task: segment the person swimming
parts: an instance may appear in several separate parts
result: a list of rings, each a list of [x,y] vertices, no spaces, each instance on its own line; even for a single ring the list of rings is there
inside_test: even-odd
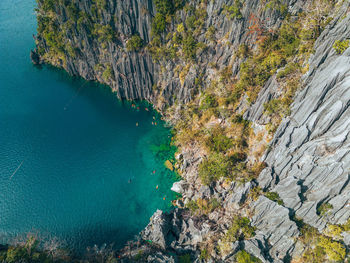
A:
[[[130,184],[132,181],[131,177],[130,179],[129,177],[128,183]]]
[[[156,189],[158,189],[158,185],[157,184]]]

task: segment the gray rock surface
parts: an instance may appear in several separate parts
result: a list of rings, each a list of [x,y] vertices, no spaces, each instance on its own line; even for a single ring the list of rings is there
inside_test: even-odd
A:
[[[260,0],[246,1],[241,11],[244,19],[228,19],[223,9],[224,4],[229,6],[233,4],[235,0],[226,0],[208,1],[206,6],[207,18],[203,29],[197,39],[207,45],[207,50],[198,53],[196,58],[182,84],[175,69],[179,66],[184,67],[188,62],[179,58],[168,60],[154,61],[148,51],[144,49],[138,52],[127,52],[126,43],[132,35],[139,34],[146,44],[151,40],[151,21],[156,12],[153,1],[133,0],[107,0],[105,7],[95,22],[102,25],[110,25],[117,38],[113,41],[109,41],[104,48],[96,38],[91,38],[90,25],[84,23],[73,30],[66,30],[64,37],[78,52],[73,57],[66,52],[66,64],[62,63],[62,67],[71,74],[83,77],[88,80],[96,80],[108,84],[120,98],[133,99],[145,99],[162,108],[164,103],[172,105],[175,101],[182,102],[187,102],[191,100],[194,91],[196,78],[201,74],[205,84],[209,84],[217,72],[230,65],[235,76],[238,72],[240,62],[230,63],[235,60],[236,49],[242,43],[247,43],[251,46],[255,45],[255,35],[247,33],[251,24],[250,15],[259,13],[258,22],[267,30],[280,27],[281,19],[279,13],[271,9],[261,10]],[[167,26],[167,32],[163,33],[164,38],[169,31],[174,31],[178,23],[184,22],[189,15],[181,9],[175,16],[171,24]],[[77,0],[76,5],[80,11],[91,14],[91,5],[95,2],[92,0]],[[63,25],[69,22],[68,11],[63,5],[56,8],[56,13],[60,14],[58,24]],[[47,52],[49,48],[43,36],[37,35],[37,45]],[[216,27],[214,41],[209,41],[205,35],[209,26]],[[108,65],[112,68],[113,76],[109,79],[104,79],[102,74]],[[291,9],[303,0],[287,0]],[[209,66],[210,62],[215,63],[218,67],[216,72]],[[192,0],[193,6],[200,6],[200,0]],[[102,70],[98,69],[102,64]]]
[[[256,232],[257,236],[253,238],[256,240],[255,244],[262,244],[267,243],[269,246],[269,250],[265,251],[265,255],[264,260],[270,261],[272,257],[273,262],[284,262],[290,255],[295,243],[295,239],[300,234],[296,224],[290,218],[288,209],[274,202],[263,196],[260,196],[256,202],[251,205],[255,213],[252,219],[252,225],[256,227]],[[252,253],[258,256],[256,252],[253,251],[254,247],[251,241],[246,241],[247,251],[251,250]]]
[[[310,69],[304,78],[305,87],[298,93],[292,106],[292,115],[284,120],[277,131],[271,145],[271,150],[267,155],[265,160],[268,166],[260,175],[258,182],[261,187],[278,193],[283,200],[286,207],[290,209],[305,222],[321,230],[329,223],[336,224],[344,224],[350,215],[349,159],[350,143],[349,137],[350,127],[350,111],[349,107],[350,95],[350,48],[342,54],[336,54],[332,47],[335,40],[342,40],[350,38],[350,15],[343,17],[348,4],[345,4],[343,10],[333,22],[328,25],[315,44],[315,53],[310,60]],[[319,215],[317,210],[323,203],[329,203],[333,207],[323,216]]]
[[[159,210],[153,215],[149,224],[141,233],[141,237],[151,243],[152,245],[157,246],[164,250],[175,250],[180,251],[195,250],[200,242],[201,242],[210,229],[210,225],[203,223],[189,217],[189,211],[178,209],[176,209],[169,213],[165,213]]]
[[[160,210],[157,210],[153,215],[151,218],[151,222],[149,224],[141,233],[141,237],[145,240],[150,241],[152,245],[158,246],[162,249],[167,249],[174,238],[174,237],[171,232],[171,228],[169,215],[166,214]]]
[[[276,76],[274,75],[269,79],[259,93],[257,101],[250,107],[245,112],[243,116],[246,119],[258,124],[268,124],[270,119],[263,115],[264,111],[264,104],[273,99],[277,97],[276,95],[281,92],[278,92],[278,85],[276,80]]]
[[[173,256],[171,256],[165,255],[160,252],[158,252],[158,253],[150,255],[147,258],[147,262],[152,263],[164,263],[162,262],[174,263],[176,262]]]
[[[315,43],[315,53],[310,59],[308,73],[304,76],[302,89],[298,91],[291,109],[291,115],[282,121],[264,157],[267,166],[261,173],[256,182],[226,185],[222,180],[210,186],[201,186],[196,169],[202,158],[200,150],[191,144],[178,157],[180,164],[179,169],[186,180],[175,183],[172,189],[182,194],[184,205],[191,200],[205,199],[209,200],[215,198],[223,205],[208,215],[191,215],[187,209],[176,209],[168,213],[157,210],[146,228],[141,233],[141,237],[158,251],[147,256],[147,262],[175,262],[177,258],[166,255],[165,250],[181,255],[187,253],[196,256],[198,263],[202,243],[207,237],[220,236],[231,226],[233,214],[246,215],[245,201],[249,198],[250,191],[258,184],[263,190],[277,192],[284,203],[282,206],[262,196],[248,207],[255,212],[251,222],[256,229],[256,236],[247,240],[231,243],[232,251],[225,259],[213,252],[214,262],[234,262],[235,253],[242,248],[265,262],[288,262],[291,256],[298,253],[300,244],[295,241],[300,232],[291,217],[294,216],[321,230],[329,223],[344,224],[350,216],[350,187],[349,183],[350,157],[350,108],[350,48],[342,54],[336,54],[332,47],[336,40],[350,39],[350,15],[346,15],[350,4],[344,1],[342,9],[324,31]],[[207,1],[207,17],[204,28],[198,38],[208,46],[207,50],[197,55],[182,83],[175,71],[176,66],[184,67],[187,63],[179,58],[157,62],[152,59],[150,54],[144,49],[139,52],[127,52],[126,45],[128,38],[137,33],[147,44],[150,40],[151,20],[155,13],[152,1],[132,0],[107,0],[107,8],[101,13],[100,24],[110,24],[118,34],[117,40],[111,41],[103,48],[97,40],[90,38],[88,29],[84,27],[78,30],[68,31],[66,37],[71,40],[79,51],[77,57],[68,57],[65,69],[71,74],[107,83],[121,98],[134,99],[145,99],[154,103],[172,104],[176,101],[185,102],[190,101],[196,77],[202,73],[204,86],[208,86],[218,72],[228,66],[232,67],[233,77],[237,77],[241,61],[235,58],[236,48],[244,42],[254,48],[254,36],[247,34],[250,14],[261,12],[259,22],[267,29],[278,28],[282,22],[277,11],[262,9],[260,0],[246,1],[242,11],[243,19],[229,20],[223,12],[223,4],[232,5],[234,0]],[[245,111],[244,117],[258,125],[267,125],[270,120],[263,115],[264,104],[279,95],[278,85],[274,75],[263,87],[254,105],[240,107]],[[305,1],[299,0],[285,1],[293,15],[303,8]],[[111,65],[113,78],[104,80],[100,71],[95,69],[99,65]],[[185,21],[187,14],[180,10],[166,30],[173,31],[177,23]],[[92,0],[79,0],[79,9],[90,12]],[[214,41],[206,40],[205,33],[209,26],[216,28]],[[327,202],[332,207],[322,217],[319,213],[319,207]],[[60,23],[67,23],[66,10],[60,8]],[[45,41],[38,35],[38,45],[47,49]],[[344,232],[344,243],[349,244],[350,237]],[[209,66],[210,62],[217,64],[217,71]],[[193,0],[194,5],[199,5],[200,0]],[[38,61],[33,52],[32,59]]]

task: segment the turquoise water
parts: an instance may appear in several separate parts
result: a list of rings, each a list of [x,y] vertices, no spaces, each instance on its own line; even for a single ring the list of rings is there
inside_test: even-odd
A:
[[[158,152],[157,147],[170,142],[170,130],[164,127],[158,118],[156,126],[152,125],[153,117],[159,118],[154,111],[145,111],[146,104],[139,104],[140,110],[132,107],[130,103],[118,101],[108,88],[76,78],[69,77],[64,71],[44,66],[39,68],[32,65],[29,58],[29,52],[33,45],[32,35],[36,29],[36,23],[34,11],[35,0],[0,0],[0,243],[14,242],[29,233],[34,233],[44,240],[54,239],[76,251],[82,251],[88,246],[114,243],[117,248],[144,228],[156,209],[168,209],[173,194],[170,190],[174,175],[162,165],[170,152]]]

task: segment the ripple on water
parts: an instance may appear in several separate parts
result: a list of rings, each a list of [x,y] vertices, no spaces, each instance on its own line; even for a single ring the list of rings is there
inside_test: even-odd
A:
[[[120,101],[104,86],[70,77],[64,72],[49,67],[35,68],[29,61],[29,52],[33,45],[32,35],[36,28],[34,13],[35,0],[0,0],[0,179],[0,242],[10,242],[25,238],[28,232],[34,233],[44,240],[55,240],[79,252],[95,244],[114,243],[117,248],[145,227],[150,217],[156,209],[169,209],[173,194],[170,190],[175,175],[164,167],[164,161],[173,156],[173,148],[165,148],[170,142],[170,130],[165,127],[155,112],[145,110],[149,105],[140,102],[140,112],[132,107],[130,103]],[[155,115],[160,125],[153,126],[152,122]]]

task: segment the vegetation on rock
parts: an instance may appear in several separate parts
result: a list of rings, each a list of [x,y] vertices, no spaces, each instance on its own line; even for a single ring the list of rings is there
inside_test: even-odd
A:
[[[250,221],[247,217],[243,217],[237,216],[239,217],[235,217],[233,221],[231,226],[226,233],[222,238],[219,243],[219,247],[220,253],[224,255],[229,251],[231,250],[231,244],[234,242],[239,241],[253,237],[255,234],[255,228],[251,226]],[[243,254],[239,254],[242,259],[246,258],[244,254],[243,252]]]
[[[306,224],[302,224],[300,241],[304,244],[305,248],[306,248],[301,258],[302,262],[313,262],[318,263],[330,261],[333,262],[344,262],[346,254],[346,250],[343,244],[319,233],[318,230]]]
[[[142,48],[144,44],[143,41],[139,35],[133,35],[127,42],[126,46],[128,51],[138,51]]]
[[[283,200],[279,197],[278,193],[274,192],[268,192],[264,194],[266,195],[265,196],[271,200],[276,202],[280,205],[283,205]]]
[[[252,255],[243,250],[240,250],[236,255],[236,259],[237,263],[259,263],[262,261]]]
[[[234,18],[238,19],[242,19],[243,18],[242,16],[241,9],[243,6],[243,5],[240,0],[235,0],[233,5],[229,6],[228,7],[225,3],[223,7],[223,8],[226,14],[230,19],[234,19]]]
[[[215,198],[208,200],[200,198],[199,199],[190,201],[186,204],[186,208],[189,208],[193,214],[200,215],[206,215],[210,213],[220,206],[220,205],[219,201]]]
[[[10,246],[0,246],[0,261],[8,263],[27,262],[35,263],[36,262],[45,262],[49,263],[58,262],[63,262],[69,260],[67,252],[63,250],[59,249],[51,249],[53,250],[48,249],[44,250],[39,248],[39,241],[35,237],[31,236],[23,243],[19,243],[18,245]]]
[[[345,40],[341,41],[340,40],[336,40],[333,46],[334,49],[337,54],[341,54],[345,52],[344,51],[349,47],[349,40]]]
[[[317,213],[322,216],[328,215],[327,214],[331,209],[333,209],[333,206],[331,204],[327,203],[322,203],[321,205],[317,207]]]
[[[336,2],[329,0],[313,0],[307,3],[306,11],[290,14],[284,0],[261,0],[261,12],[275,12],[280,22],[279,27],[270,27],[260,19],[259,14],[251,14],[248,19],[244,9],[246,1],[234,0],[231,5],[224,4],[217,13],[223,12],[225,22],[250,24],[244,43],[238,43],[232,56],[221,66],[219,61],[210,61],[204,70],[202,60],[219,46],[233,47],[227,37],[233,32],[227,32],[227,36],[221,37],[219,28],[207,16],[208,1],[154,0],[156,12],[152,19],[150,43],[146,43],[136,31],[126,43],[127,51],[150,53],[154,61],[160,67],[159,82],[153,85],[154,96],[160,101],[164,115],[173,122],[175,131],[174,145],[154,145],[152,149],[157,156],[165,156],[170,162],[165,164],[170,168],[175,161],[168,157],[175,154],[176,146],[181,150],[191,147],[200,149],[202,160],[198,166],[198,176],[203,184],[210,186],[222,181],[229,182],[243,183],[255,180],[265,165],[260,159],[282,119],[290,114],[290,106],[297,91],[300,87],[302,75],[308,70],[308,58],[313,52],[314,43],[330,20],[328,15]],[[38,0],[41,7],[38,13],[38,34],[44,39],[46,46],[39,46],[39,53],[48,61],[55,65],[64,65],[67,59],[80,54],[76,46],[68,41],[67,36],[75,28],[87,28],[91,36],[98,41],[103,49],[107,48],[109,43],[118,40],[119,36],[112,23],[108,24],[103,23],[101,11],[109,2],[104,0],[95,0],[91,7],[91,14],[84,13],[73,2],[58,0],[59,4],[65,6],[69,19],[62,25],[57,21],[57,6],[54,0]],[[298,239],[305,249],[300,262],[344,261],[346,251],[341,235],[347,226],[330,225],[327,232],[323,235],[313,228],[304,224],[300,227],[301,235]],[[277,81],[278,92],[264,104],[264,114],[268,121],[263,131],[256,133],[253,124],[242,117],[246,109],[255,103],[261,91],[269,80]],[[215,241],[222,254],[230,250],[233,242],[253,237],[255,229],[250,224],[249,215],[238,215],[221,239]],[[179,102],[175,96],[168,100],[173,105],[166,105],[163,90],[166,83],[162,82],[162,74],[166,74],[169,68],[174,70],[170,74],[177,79],[181,87],[189,86],[193,87],[186,104]],[[207,216],[212,212],[220,210],[221,206],[217,198],[199,198],[187,202],[186,207],[196,216]],[[258,187],[254,186],[250,191],[248,201],[256,201],[261,194],[282,206],[284,202],[276,192],[264,192]],[[107,82],[113,79],[113,68],[103,62],[93,69]],[[236,262],[260,262],[256,258],[244,251],[236,253]],[[349,40],[337,41],[332,45],[336,53],[341,55],[349,46]],[[317,213],[324,217],[333,207],[326,202],[317,207]],[[200,258],[207,259],[214,248],[203,246]],[[190,255],[182,255],[179,261],[188,262]]]

